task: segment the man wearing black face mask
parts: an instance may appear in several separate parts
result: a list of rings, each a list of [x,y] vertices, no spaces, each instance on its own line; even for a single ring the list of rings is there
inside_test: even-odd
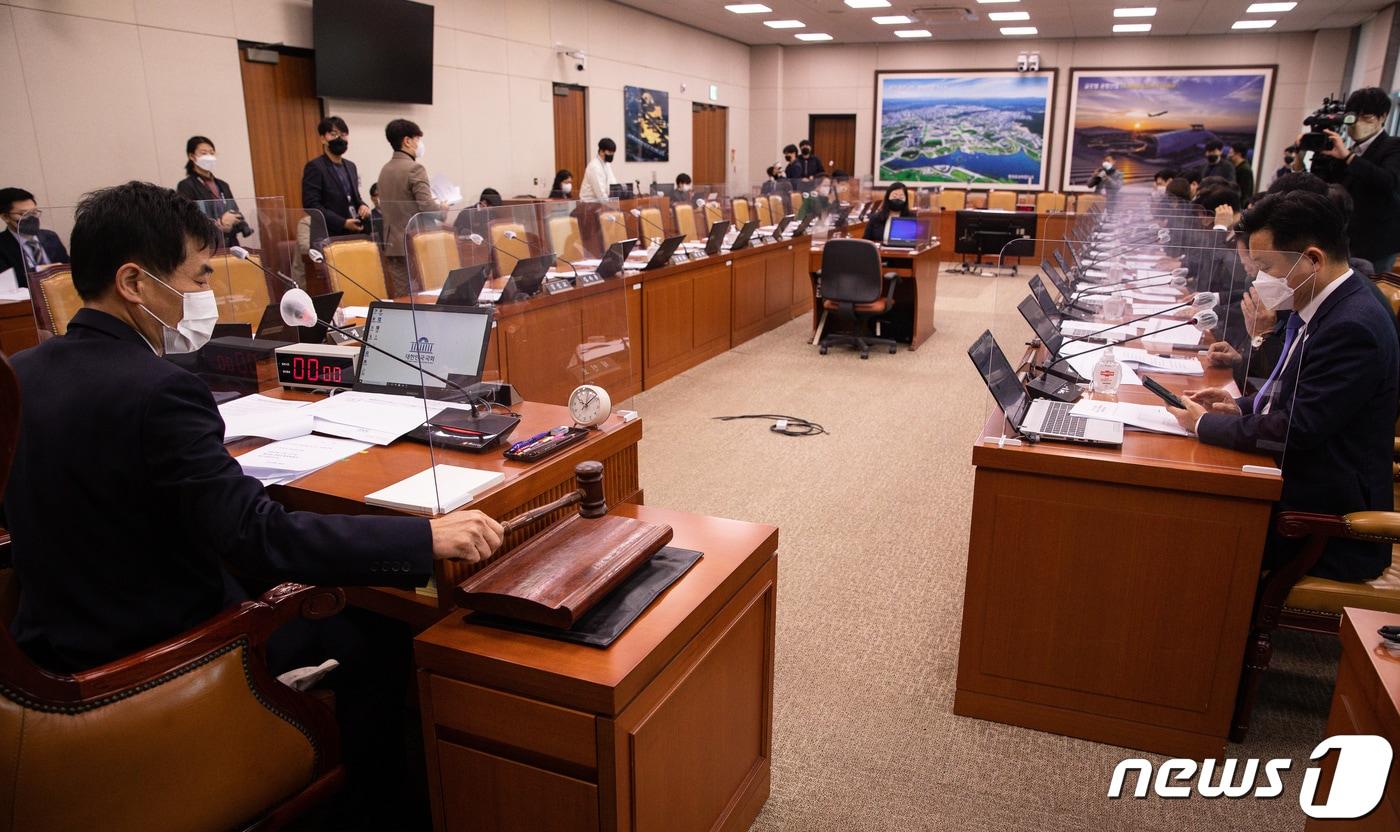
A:
[[[584,200],[605,200],[611,198],[611,186],[619,184],[611,165],[616,151],[616,143],[610,138],[605,137],[599,140],[595,157],[587,166],[582,186],[579,193],[580,198]]]
[[[320,122],[317,129],[324,150],[323,154],[311,160],[304,166],[302,182],[302,206],[308,210],[319,210],[324,216],[327,231],[333,236],[364,233],[372,211],[360,195],[358,171],[353,162],[343,158],[348,149],[348,127],[343,119],[331,115]]]
[[[0,213],[5,225],[4,233],[0,233],[0,272],[13,268],[18,286],[27,286],[27,275],[44,265],[69,263],[69,256],[58,234],[40,227],[41,217],[33,194],[20,188],[0,188]]]
[[[804,163],[798,158],[799,152],[797,145],[790,144],[784,147],[783,152],[784,160],[786,164],[784,171],[785,178],[791,181],[797,181],[803,178]]]
[[[1291,145],[1285,148],[1283,159],[1285,163],[1275,171],[1274,180],[1275,181],[1288,174],[1293,172],[1298,149],[1296,145]]]
[[[1223,158],[1223,143],[1216,138],[1205,142],[1205,163],[1196,169],[1201,179],[1213,176],[1220,176],[1233,184],[1236,180],[1235,166]]]
[[[799,149],[803,172],[801,177],[809,179],[814,178],[825,173],[825,168],[819,157],[814,153],[811,141],[805,138],[800,144]]]

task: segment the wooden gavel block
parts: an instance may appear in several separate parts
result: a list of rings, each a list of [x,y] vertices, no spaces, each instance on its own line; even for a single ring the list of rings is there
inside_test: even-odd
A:
[[[517,516],[503,524],[507,533],[561,508],[578,503],[579,513],[559,522],[455,587],[454,602],[473,610],[561,629],[572,627],[578,619],[636,571],[673,538],[671,527],[608,514],[603,485],[603,465],[589,460],[575,467],[577,490],[559,500]]]

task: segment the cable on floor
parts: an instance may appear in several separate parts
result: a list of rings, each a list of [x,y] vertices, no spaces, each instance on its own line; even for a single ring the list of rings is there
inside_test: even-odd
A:
[[[716,420],[725,421],[751,419],[767,420],[775,422],[768,428],[773,432],[789,436],[810,436],[824,434],[830,435],[821,425],[803,418],[778,414],[745,414],[738,415],[711,417]]]

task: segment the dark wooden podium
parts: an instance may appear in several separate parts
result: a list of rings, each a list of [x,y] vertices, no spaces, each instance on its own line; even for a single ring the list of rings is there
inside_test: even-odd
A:
[[[747,830],[769,795],[778,533],[775,527],[623,503],[610,513],[672,526],[674,546],[702,551],[705,555],[608,648],[602,649],[465,623],[458,611],[418,635],[415,648],[433,817],[437,832],[476,830],[515,832]]]

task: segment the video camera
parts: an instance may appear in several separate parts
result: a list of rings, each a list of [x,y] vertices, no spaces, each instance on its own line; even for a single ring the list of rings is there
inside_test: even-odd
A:
[[[1355,115],[1346,113],[1343,101],[1329,96],[1325,98],[1322,106],[1303,120],[1304,125],[1310,127],[1310,132],[1303,135],[1298,144],[1299,151],[1325,152],[1331,146],[1332,140],[1324,131],[1330,130],[1341,135],[1345,126],[1355,121]]]

